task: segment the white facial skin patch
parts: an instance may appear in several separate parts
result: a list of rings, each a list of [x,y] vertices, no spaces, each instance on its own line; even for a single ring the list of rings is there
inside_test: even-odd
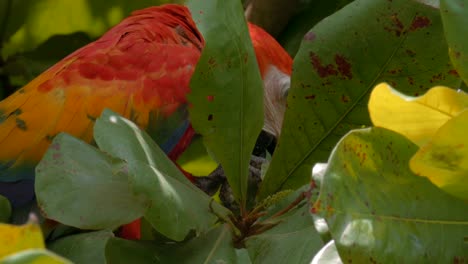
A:
[[[284,115],[286,109],[287,97],[290,86],[290,77],[288,74],[284,73],[274,66],[269,66],[266,74],[264,80],[264,130],[278,138],[280,134],[283,121]]]

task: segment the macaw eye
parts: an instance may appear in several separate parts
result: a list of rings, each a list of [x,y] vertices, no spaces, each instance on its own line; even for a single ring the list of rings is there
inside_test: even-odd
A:
[[[283,78],[281,81],[281,94],[284,99],[286,99],[289,93],[290,85],[290,77],[286,78]]]
[[[288,97],[289,91],[289,87],[287,87],[283,92],[282,97],[283,95],[284,100],[285,99]]]

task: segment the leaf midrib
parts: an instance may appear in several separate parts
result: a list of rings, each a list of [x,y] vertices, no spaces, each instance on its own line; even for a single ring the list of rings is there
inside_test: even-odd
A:
[[[278,190],[282,189],[288,180],[305,161],[309,159],[309,158],[313,153],[322,143],[336,128],[342,121],[344,119],[348,116],[350,112],[352,112],[361,101],[370,91],[377,81],[382,75],[382,74],[394,57],[397,52],[401,47],[406,40],[408,34],[405,34],[401,39],[394,49],[392,53],[386,61],[382,66],[380,71],[376,75],[376,76],[364,91],[352,105],[346,110],[344,114],[339,117],[335,123],[324,134],[317,142],[316,144],[312,146],[310,150],[306,153],[300,161],[296,163],[293,167],[287,174],[287,175],[279,186]],[[414,14],[413,19],[417,16]]]
[[[334,212],[338,214],[344,214],[342,215],[350,214],[364,218],[369,219],[367,218],[373,219],[382,218],[380,219],[395,221],[410,222],[415,223],[436,224],[451,225],[455,225],[468,226],[468,221],[459,221],[453,220],[455,221],[445,220],[438,220],[424,219],[418,218],[400,217],[388,215],[383,215],[367,213],[353,212],[348,212],[340,210],[334,209],[333,210]]]

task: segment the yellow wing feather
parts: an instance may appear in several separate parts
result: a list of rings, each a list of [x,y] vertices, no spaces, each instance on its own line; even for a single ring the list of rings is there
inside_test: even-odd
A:
[[[98,40],[80,49],[58,63],[12,95],[0,102],[0,181],[12,181],[33,176],[26,176],[22,166],[26,165],[29,174],[33,174],[32,169],[41,158],[54,137],[61,132],[66,132],[87,142],[92,142],[94,120],[99,117],[104,108],[108,108],[130,119],[144,129],[148,126],[150,114],[165,118],[186,104],[185,95],[189,90],[190,77],[197,62],[203,45],[203,39],[190,18],[187,8],[176,6],[143,9],[123,21]]]

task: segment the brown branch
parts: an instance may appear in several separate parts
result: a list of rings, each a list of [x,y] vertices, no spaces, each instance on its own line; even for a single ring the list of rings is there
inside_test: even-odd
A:
[[[272,216],[270,217],[272,218],[276,218],[283,215],[288,212],[295,207],[302,201],[307,197],[306,194],[306,192],[302,192],[289,206],[283,209]]]
[[[249,237],[248,236],[260,234],[276,226],[280,222],[272,223],[266,223],[262,222],[258,223],[254,223],[252,222],[250,227],[245,235],[245,237]],[[269,219],[273,219],[281,216],[285,214],[297,206],[305,199],[308,198],[308,191],[304,192],[302,192],[294,201],[285,208],[273,215],[273,216],[269,217]],[[258,215],[262,216],[266,213],[264,212],[260,212],[262,213],[258,213]]]

